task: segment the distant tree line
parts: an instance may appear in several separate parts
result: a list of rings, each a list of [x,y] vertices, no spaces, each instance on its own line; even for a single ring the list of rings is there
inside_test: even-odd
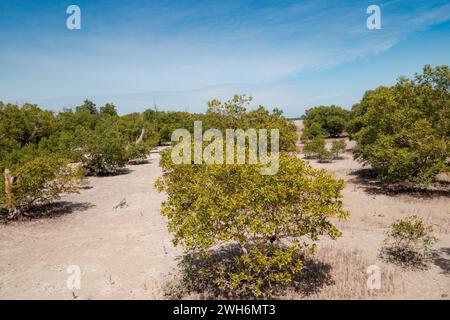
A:
[[[221,110],[214,99],[209,103],[207,114],[195,114],[184,112],[167,112],[148,109],[141,113],[135,113],[119,116],[115,106],[110,102],[99,108],[91,101],[86,100],[74,109],[66,109],[59,113],[42,109],[36,105],[27,103],[21,106],[0,103],[0,169],[4,177],[0,182],[0,208],[7,209],[11,217],[15,217],[29,210],[36,205],[49,202],[64,192],[76,192],[84,175],[103,175],[112,174],[129,162],[146,158],[151,148],[170,142],[172,132],[176,129],[183,128],[193,131],[193,125],[196,120],[202,121],[204,130],[215,128],[221,130],[238,127],[243,129],[252,128],[279,128],[282,144],[280,148],[293,151],[296,143],[295,126],[284,119],[280,110],[275,110],[271,113],[262,107],[245,113],[235,109],[233,115],[225,119],[219,116]],[[234,99],[245,99],[239,95]]]
[[[91,101],[86,100],[74,110],[66,109],[58,113],[42,109],[34,104],[27,103],[21,106],[0,103],[0,169],[4,177],[0,181],[0,208],[7,209],[9,217],[16,217],[29,210],[36,205],[46,203],[57,198],[64,192],[77,192],[84,175],[101,175],[112,174],[132,160],[142,160],[146,158],[151,148],[170,141],[170,134],[172,129],[190,125],[195,115],[182,112],[159,112],[150,109],[142,113],[135,113],[119,116],[114,105],[109,103],[99,108]]]

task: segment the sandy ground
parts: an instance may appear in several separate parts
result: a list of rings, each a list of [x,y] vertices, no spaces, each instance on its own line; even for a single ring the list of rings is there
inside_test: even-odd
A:
[[[149,164],[128,167],[129,173],[110,177],[89,178],[88,187],[77,194],[62,198],[70,212],[55,218],[21,222],[0,226],[0,299],[75,299],[156,299],[163,298],[164,285],[177,269],[177,259],[182,253],[181,248],[174,248],[166,228],[166,219],[160,215],[160,206],[165,196],[156,192],[152,184],[162,173],[158,163],[159,155],[152,152]],[[351,215],[349,219],[338,224],[344,235],[336,241],[322,240],[320,246],[347,252],[357,252],[366,263],[380,266],[383,276],[392,268],[376,258],[387,226],[398,218],[414,214],[420,216],[433,225],[439,241],[436,245],[438,252],[431,267],[425,271],[395,270],[395,283],[401,283],[384,298],[449,299],[450,293],[450,198],[442,195],[425,196],[406,194],[394,195],[384,194],[354,173],[362,168],[348,153],[340,160],[325,164],[310,161],[314,167],[324,168],[345,181],[344,202]],[[67,288],[66,282],[71,275],[66,270],[73,264],[81,269],[81,289],[71,290]],[[122,209],[112,209],[125,198],[126,204]],[[350,277],[353,271],[349,265],[347,272],[345,277]],[[330,297],[325,294],[317,297]],[[296,122],[300,129],[302,123]]]
[[[334,172],[335,176],[344,180],[346,184],[343,194],[345,207],[350,211],[350,217],[346,220],[337,223],[339,229],[343,232],[343,236],[336,241],[333,241],[333,246],[340,249],[357,250],[364,256],[366,260],[382,268],[387,266],[377,257],[384,238],[384,232],[394,220],[412,215],[420,216],[429,224],[433,226],[434,234],[439,240],[435,246],[438,252],[434,262],[428,270],[420,271],[398,270],[397,275],[402,277],[402,286],[392,298],[431,299],[449,299],[450,293],[450,198],[443,196],[435,196],[423,197],[405,194],[401,195],[389,195],[380,193],[377,189],[373,190],[352,174],[361,166],[353,160],[351,154],[344,154],[344,159],[325,164],[309,161],[313,167],[326,169]],[[322,244],[328,244],[331,242],[324,240]]]
[[[64,197],[63,201],[71,202],[75,208],[72,213],[55,218],[23,222],[0,226],[0,298],[61,299],[72,299],[76,297],[80,299],[151,299],[160,298],[165,277],[177,264],[176,257],[179,253],[172,245],[170,236],[167,231],[165,218],[160,215],[160,205],[165,196],[153,189],[153,181],[162,173],[159,164],[159,155],[152,152],[150,163],[128,167],[128,173],[110,177],[89,178],[88,188],[77,194]],[[81,290],[69,290],[65,283],[71,275],[66,268],[72,265],[79,266],[81,271]],[[127,205],[121,209],[112,209],[125,198]]]
[[[437,253],[434,262],[428,270],[422,271],[397,270],[396,276],[401,277],[401,288],[398,288],[397,293],[389,298],[408,299],[449,299],[450,293],[450,197],[439,194],[424,195],[420,194],[387,194],[365,179],[363,179],[357,174],[358,170],[365,169],[361,164],[353,160],[351,153],[347,151],[340,160],[336,160],[331,163],[319,163],[314,160],[308,160],[313,167],[329,170],[336,177],[345,180],[344,199],[344,205],[350,212],[350,218],[337,224],[344,235],[336,241],[331,242],[326,240],[322,241],[322,245],[332,244],[335,248],[350,250],[358,250],[366,260],[382,268],[387,267],[378,257],[378,252],[384,238],[384,233],[386,229],[394,220],[412,215],[421,217],[434,228],[434,234],[439,240],[435,246]],[[300,120],[295,121],[299,132],[303,126]],[[347,141],[347,147],[354,147],[354,141]],[[302,145],[299,141],[298,146],[300,150]],[[327,145],[332,144],[328,140]]]

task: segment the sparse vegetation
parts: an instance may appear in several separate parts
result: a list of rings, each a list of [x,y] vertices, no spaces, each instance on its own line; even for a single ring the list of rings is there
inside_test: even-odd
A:
[[[388,261],[399,264],[406,267],[412,267],[416,268],[425,267],[432,257],[432,248],[437,239],[432,234],[432,227],[425,224],[424,221],[416,216],[411,216],[394,222],[386,233],[386,237],[380,253],[383,258]]]
[[[326,148],[326,144],[324,138],[320,136],[317,136],[311,140],[306,143],[303,147],[303,152],[307,158],[317,159],[321,162],[324,162],[331,161],[332,157],[332,153]]]
[[[135,0],[0,0],[0,193],[0,300],[156,300],[145,304],[143,317],[159,319],[305,320],[310,307],[312,316],[387,316],[394,314],[374,300],[389,300],[404,318],[422,311],[425,317],[446,317],[436,312],[447,303],[422,303],[418,301],[450,299],[450,0],[319,1],[307,0],[180,1]],[[20,303],[11,303],[15,315],[21,313]],[[351,307],[354,303],[364,306],[362,312]],[[74,305],[69,314],[82,309]],[[102,311],[116,310],[105,305]]]
[[[340,158],[338,157],[347,150],[346,149],[347,146],[345,141],[341,139],[337,140],[334,140],[332,143],[331,149],[330,150],[332,154],[334,159]]]
[[[347,217],[348,213],[343,207],[343,181],[335,179],[324,170],[317,170],[295,156],[296,129],[277,108],[270,112],[263,107],[250,111],[246,110],[252,97],[237,95],[226,101],[211,100],[206,114],[191,114],[183,112],[161,112],[150,109],[145,112],[119,116],[113,103],[98,108],[88,99],[74,111],[68,110],[58,113],[42,110],[35,105],[14,106],[0,104],[0,164],[7,177],[0,182],[0,208],[11,219],[21,218],[36,207],[59,199],[62,194],[77,192],[84,174],[103,175],[112,174],[131,161],[138,163],[144,161],[152,147],[168,142],[173,129],[185,128],[192,132],[194,120],[202,120],[204,130],[215,128],[223,132],[227,129],[279,129],[281,154],[278,175],[262,177],[259,165],[173,165],[168,148],[160,154],[164,174],[156,184],[159,191],[168,193],[161,213],[167,217],[174,243],[182,245],[186,251],[180,266],[181,277],[166,288],[168,297],[184,297],[188,294],[198,294],[203,297],[244,298],[368,298],[378,296],[365,288],[367,262],[353,251],[315,256],[317,242],[326,235],[334,239],[341,235],[339,220]],[[358,142],[357,159],[374,167],[382,178],[389,181],[408,180],[422,183],[431,181],[437,172],[444,172],[448,166],[443,156],[448,153],[448,131],[444,134],[446,123],[437,115],[447,115],[437,107],[448,103],[444,69],[427,69],[412,81],[401,80],[396,86],[368,92],[361,103],[354,106],[350,126],[348,112],[335,106],[318,108],[309,112],[308,127],[303,132],[305,156],[325,163],[339,158],[348,148],[344,139],[332,139],[330,148],[324,138],[340,136],[347,129]],[[432,229],[416,216],[396,221],[387,232],[380,256],[387,261],[406,267],[425,268],[432,257],[435,238],[431,235]],[[109,208],[133,210],[132,198],[124,198]],[[387,273],[387,286],[377,293],[385,294],[395,292],[392,273]],[[412,92],[431,109],[417,110],[419,101],[406,99]],[[349,261],[356,262],[350,271],[342,266]],[[433,104],[436,99],[443,99],[438,106]]]
[[[326,143],[324,137],[318,136],[305,143],[303,147],[302,151],[307,158],[317,159],[321,162],[329,162],[334,159],[338,159],[340,155],[344,152],[346,148],[346,144],[344,140],[334,140],[330,149],[326,148]]]

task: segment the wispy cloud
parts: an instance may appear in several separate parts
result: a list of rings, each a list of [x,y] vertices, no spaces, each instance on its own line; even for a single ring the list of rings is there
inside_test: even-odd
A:
[[[358,1],[174,1],[128,1],[117,3],[106,1],[79,1],[83,16],[82,30],[70,32],[64,29],[64,11],[57,17],[64,1],[56,8],[45,5],[46,10],[19,15],[30,25],[34,19],[40,19],[39,27],[32,30],[19,25],[22,20],[16,21],[17,25],[4,28],[0,21],[0,35],[7,37],[9,42],[0,44],[0,70],[9,77],[0,77],[0,98],[17,100],[62,101],[51,97],[71,96],[117,96],[123,93],[148,92],[147,96],[158,95],[164,104],[181,105],[195,101],[188,92],[195,92],[196,97],[212,96],[219,89],[227,93],[232,89],[249,89],[262,88],[261,93],[268,100],[275,100],[277,91],[291,96],[290,101],[299,96],[280,89],[280,85],[289,87],[290,80],[303,72],[328,68],[359,58],[385,51],[412,33],[450,19],[450,5],[444,0],[424,1],[379,1],[382,11],[382,30],[371,31],[366,28],[366,9],[369,3]],[[10,17],[21,12],[20,7],[9,4]]]

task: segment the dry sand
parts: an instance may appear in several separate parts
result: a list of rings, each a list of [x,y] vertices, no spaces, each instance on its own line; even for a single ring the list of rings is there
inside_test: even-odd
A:
[[[89,187],[78,194],[63,197],[63,201],[71,202],[82,209],[75,209],[72,213],[55,218],[16,223],[0,226],[0,298],[61,299],[73,299],[74,295],[80,299],[145,299],[160,298],[166,275],[177,265],[176,256],[180,253],[172,245],[170,236],[167,231],[165,218],[160,215],[160,206],[165,196],[154,190],[153,181],[162,174],[159,164],[159,154],[151,153],[150,163],[128,167],[129,173],[108,177],[97,177],[89,178]],[[78,265],[81,270],[81,290],[72,291],[67,288],[66,282],[70,275],[66,271],[69,265]],[[121,209],[112,209],[125,198],[127,205]]]
[[[115,176],[89,178],[88,188],[82,190],[80,194],[67,196],[62,199],[67,205],[69,213],[54,218],[12,223],[0,227],[0,299],[155,299],[163,298],[164,285],[177,269],[177,259],[182,253],[181,248],[174,248],[166,228],[166,219],[160,215],[160,206],[165,196],[156,192],[152,183],[162,174],[157,153],[152,153],[148,164],[127,167],[130,172]],[[354,173],[362,167],[347,152],[341,160],[325,164],[310,161],[313,166],[326,169],[345,180],[344,202],[351,215],[347,221],[337,223],[343,232],[343,236],[336,241],[322,240],[319,247],[325,249],[325,256],[337,263],[334,286],[325,287],[311,298],[366,298],[371,296],[357,291],[365,290],[365,268],[371,264],[380,266],[382,273],[382,286],[389,286],[389,290],[381,290],[377,298],[449,299],[450,291],[450,197],[442,195],[423,196],[407,194],[391,195],[382,193]],[[433,225],[439,241],[436,245],[438,252],[431,267],[424,271],[406,271],[380,261],[377,256],[387,226],[395,219],[414,214],[420,216]],[[66,269],[72,265],[80,266],[81,274],[81,290],[69,290],[65,284],[69,276]],[[127,205],[120,209],[112,209],[124,199]]]

